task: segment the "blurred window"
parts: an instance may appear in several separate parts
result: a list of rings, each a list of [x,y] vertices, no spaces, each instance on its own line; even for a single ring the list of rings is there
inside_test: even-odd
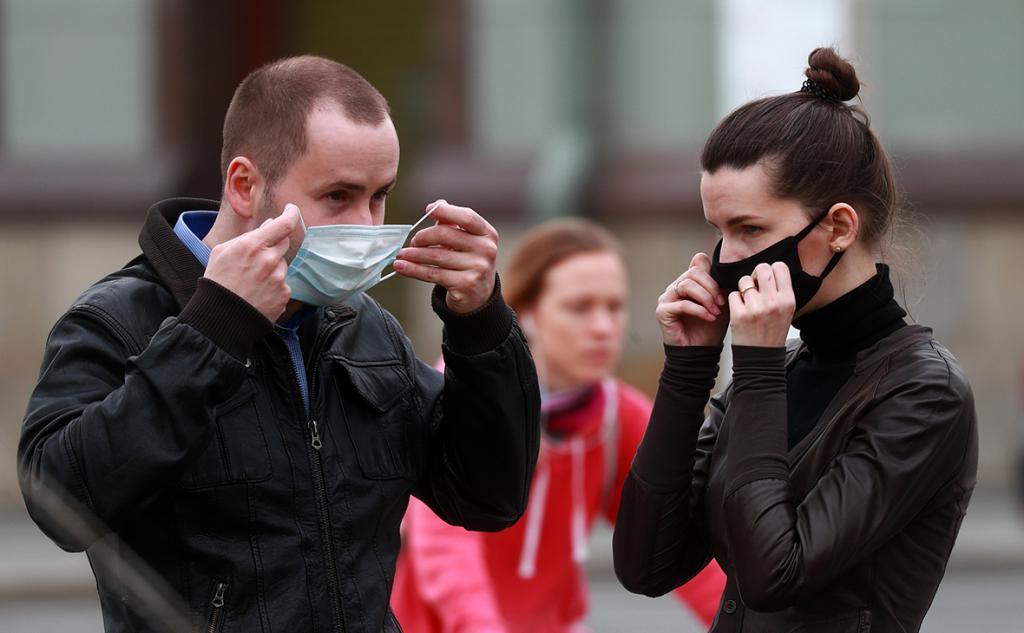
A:
[[[139,156],[152,146],[155,128],[153,96],[155,56],[152,45],[151,2],[137,0],[3,0],[0,22],[0,62],[2,66],[2,150],[7,158],[34,160],[112,158]]]
[[[894,147],[925,150],[1007,148],[1019,147],[1024,140],[1024,83],[1020,64],[1024,57],[1024,3],[1019,0],[984,0],[978,3],[955,0],[887,0],[883,2],[856,3],[856,30],[865,59],[863,74],[869,79],[865,89],[865,103],[884,139]]]
[[[561,51],[557,35],[566,25],[565,7],[571,4],[542,0],[471,0],[468,6],[470,49],[473,53],[468,61],[470,113],[470,134],[477,149],[489,154],[528,151],[540,145],[544,136],[555,124],[557,101],[566,94],[559,86],[567,83],[567,78],[561,72]]]
[[[476,150],[487,154],[528,153],[540,146],[561,124],[578,120],[581,110],[594,117],[604,140],[617,149],[644,151],[694,151],[715,121],[714,56],[714,0],[650,0],[640,3],[630,0],[573,1],[523,0],[469,0],[467,5],[470,58],[467,66],[471,138]]]
[[[630,151],[678,152],[697,151],[716,122],[715,108],[716,94],[714,74],[716,14],[713,0],[650,0],[638,3],[634,0],[611,0],[609,4],[609,67],[606,71],[605,95],[609,99],[608,118],[612,146]]]

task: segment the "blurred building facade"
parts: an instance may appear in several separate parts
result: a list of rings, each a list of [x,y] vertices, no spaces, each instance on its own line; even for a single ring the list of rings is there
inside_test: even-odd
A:
[[[912,317],[930,326],[961,360],[973,383],[981,427],[981,486],[1009,486],[1018,430],[1022,424],[1021,366],[1024,361],[1024,293],[1017,278],[1024,237],[1024,2],[985,0],[967,4],[946,0],[840,0],[768,3],[728,0],[442,0],[424,3],[239,0],[0,0],[0,278],[6,301],[0,302],[0,504],[19,505],[14,460],[18,431],[49,327],[83,288],[137,254],[136,235],[145,211],[157,199],[181,195],[218,198],[220,125],[233,88],[246,73],[269,59],[309,51],[353,65],[390,98],[405,158],[388,220],[409,220],[436,197],[475,207],[498,227],[507,245],[530,223],[555,215],[581,214],[603,221],[625,242],[632,285],[632,335],[621,373],[652,393],[663,355],[653,316],[654,300],[697,250],[709,249],[714,239],[700,212],[698,154],[704,138],[727,110],[752,97],[799,88],[805,56],[814,45],[835,43],[853,59],[864,82],[862,101],[897,164],[911,220],[885,252],[897,269]],[[428,287],[393,279],[374,293],[402,319],[424,359],[437,355],[440,326],[428,309]]]

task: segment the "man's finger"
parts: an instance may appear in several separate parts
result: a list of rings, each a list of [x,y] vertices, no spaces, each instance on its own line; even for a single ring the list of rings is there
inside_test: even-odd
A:
[[[466,272],[450,270],[415,263],[405,260],[395,260],[394,269],[399,275],[442,286],[449,290],[464,279]]]
[[[274,255],[283,259],[286,253],[288,252],[291,242],[290,236],[286,235],[285,237],[274,244],[265,246],[266,250]]]
[[[470,252],[475,249],[480,236],[471,234],[454,226],[441,224],[419,230],[409,241],[409,245],[413,247],[419,247],[442,246],[454,250]]]
[[[483,236],[493,236],[497,234],[494,228],[482,217],[470,208],[453,205],[446,203],[442,203],[435,208],[431,217],[439,223],[456,225],[471,234]]]
[[[251,233],[267,247],[274,246],[290,235],[294,230],[298,220],[298,208],[294,205],[288,204],[285,208],[281,215],[266,222],[256,229]]]
[[[398,259],[415,263],[428,265],[450,270],[467,270],[480,262],[479,256],[469,253],[442,248],[426,248],[408,247],[398,252]]]

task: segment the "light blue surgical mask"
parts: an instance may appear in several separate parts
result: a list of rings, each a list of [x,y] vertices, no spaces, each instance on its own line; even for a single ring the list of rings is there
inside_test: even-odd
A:
[[[356,293],[365,291],[394,275],[395,271],[381,278],[382,271],[394,261],[398,252],[414,229],[430,216],[440,203],[434,203],[419,221],[412,225],[328,225],[309,227],[302,221],[305,234],[302,244],[288,267],[286,282],[290,286],[293,299],[315,306],[324,306],[342,303]]]

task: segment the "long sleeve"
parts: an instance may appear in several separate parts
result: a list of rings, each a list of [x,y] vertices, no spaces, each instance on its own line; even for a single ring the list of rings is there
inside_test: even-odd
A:
[[[701,509],[708,462],[715,440],[715,429],[703,423],[705,406],[716,376],[721,347],[666,347],[666,359],[650,421],[624,484],[613,540],[614,566],[619,580],[630,591],[652,596],[664,595],[699,573],[712,558],[702,524]]]
[[[484,556],[483,535],[446,524],[421,502],[412,499],[405,517],[406,540],[402,549],[403,563],[412,575],[412,588],[405,587],[412,595],[396,594],[393,598],[396,602],[417,601],[425,603],[440,625],[436,633],[506,633],[506,628],[498,606]]]
[[[26,413],[18,452],[20,482],[29,512],[44,531],[65,550],[82,550],[107,530],[113,530],[134,507],[178,476],[184,465],[210,442],[218,406],[236,393],[247,375],[244,360],[251,346],[271,328],[270,322],[237,296],[209,280],[201,280],[196,293],[179,316],[166,319],[148,341],[135,341],[102,305],[79,303],[57,322],[49,336],[39,377]],[[86,532],[70,533],[66,527],[91,518],[99,521]]]
[[[475,530],[490,531],[499,530],[514,524],[524,512],[539,448],[540,434],[540,396],[535,368],[524,337],[515,322],[514,314],[501,298],[498,284],[488,304],[468,315],[455,315],[445,308],[443,287],[434,292],[434,309],[445,322],[443,389],[438,390],[439,373],[421,363],[415,370],[420,391],[426,400],[440,391],[440,396],[432,399],[433,420],[425,454],[425,475],[414,492],[439,516],[449,523]]]
[[[734,393],[723,423],[731,428],[729,454],[725,467],[724,527],[740,594],[746,606],[759,611],[779,610],[798,602],[803,596],[829,584],[890,539],[919,514],[938,489],[964,467],[974,430],[973,400],[965,380],[950,369],[951,363],[939,356],[898,371],[888,371],[873,394],[875,402],[860,418],[847,444],[802,500],[797,500],[790,486],[786,452],[786,399],[784,351],[736,347]]]
[[[621,497],[621,490],[629,472],[632,461],[650,418],[651,406],[647,399],[623,390],[619,414],[620,426],[616,470],[616,478],[610,499],[605,508],[605,516],[613,524],[615,523]],[[713,559],[709,564],[692,579],[672,591],[672,595],[699,619],[706,626],[711,624],[717,611],[725,584],[725,574]]]

